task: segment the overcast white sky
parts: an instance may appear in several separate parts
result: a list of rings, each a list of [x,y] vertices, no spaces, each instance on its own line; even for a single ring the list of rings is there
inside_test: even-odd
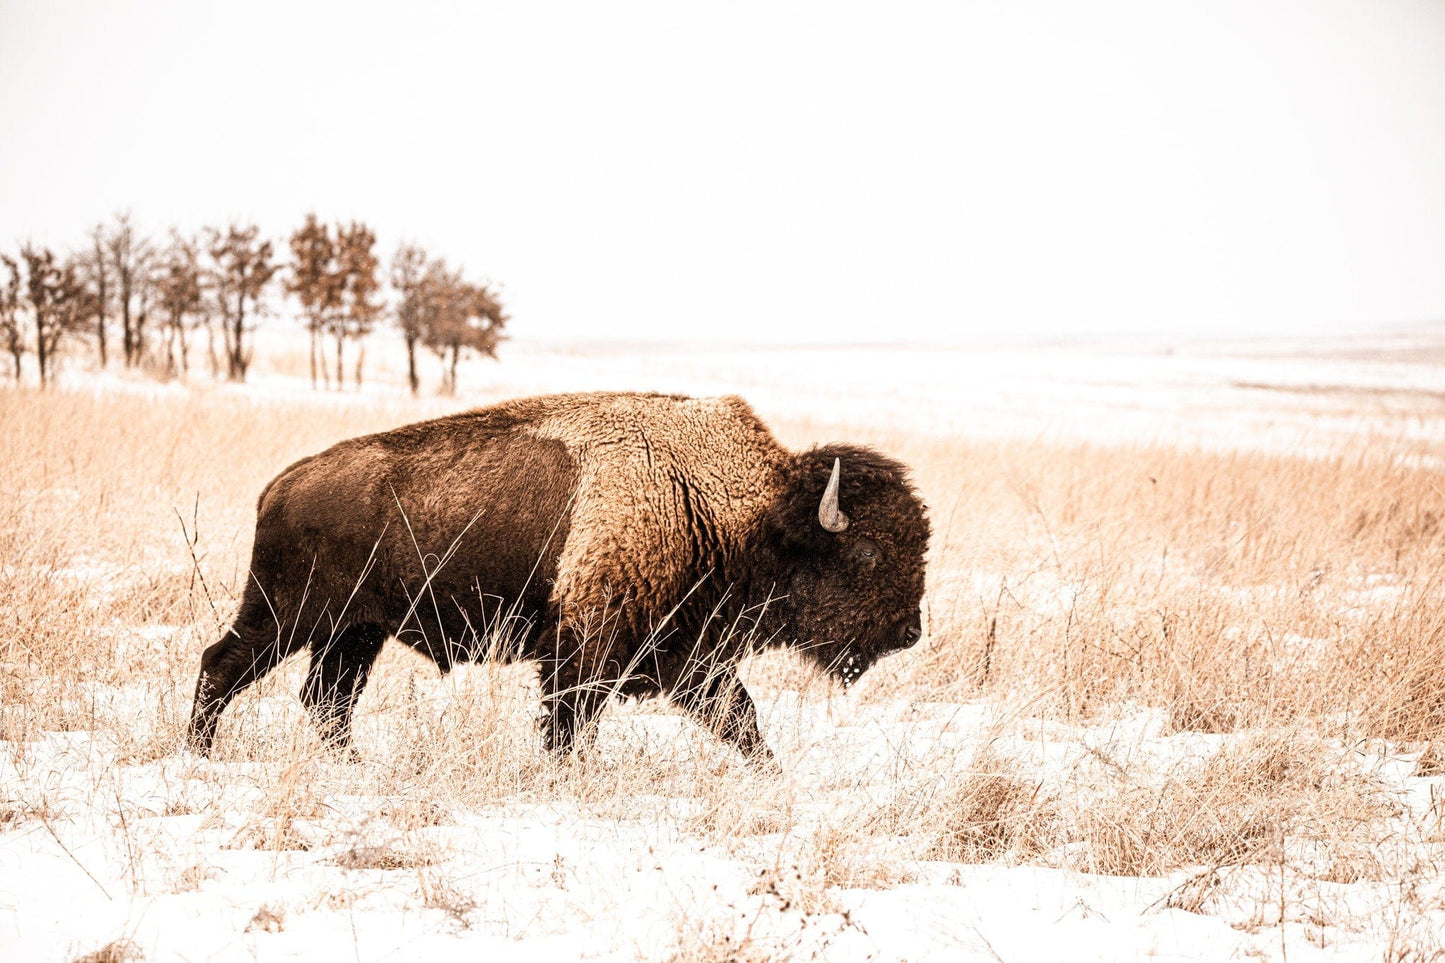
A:
[[[403,234],[505,286],[517,336],[815,340],[965,340],[1023,335],[1304,331],[1445,318],[1445,4],[1437,0],[1171,3],[1055,0],[926,4],[397,4],[0,2],[0,248],[29,238],[66,248],[99,219],[126,207],[152,231],[247,218],[281,239],[309,212],[372,223],[389,253]]]

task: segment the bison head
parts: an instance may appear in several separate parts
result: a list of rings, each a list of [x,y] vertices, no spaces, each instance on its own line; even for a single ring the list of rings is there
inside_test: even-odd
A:
[[[899,463],[865,447],[833,445],[798,454],[784,494],[775,505],[770,517],[781,568],[777,590],[786,593],[778,614],[786,621],[780,641],[791,641],[847,686],[883,655],[913,645],[922,634],[920,607],[924,591],[925,557],[930,530],[924,506]]]

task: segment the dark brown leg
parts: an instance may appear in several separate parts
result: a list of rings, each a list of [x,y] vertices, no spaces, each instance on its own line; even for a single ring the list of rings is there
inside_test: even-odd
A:
[[[541,675],[543,693],[542,704],[546,714],[543,724],[543,737],[546,748],[557,757],[566,756],[581,743],[590,742],[593,734],[593,725],[605,704],[609,691],[605,684],[595,679],[584,681],[570,664],[543,663]]]
[[[246,688],[266,675],[290,653],[290,646],[281,636],[264,600],[247,597],[233,625],[219,640],[204,651],[196,687],[192,715],[188,730],[187,743],[190,749],[202,755],[210,754],[219,717],[231,700]]]
[[[772,753],[760,733],[755,705],[732,666],[712,665],[702,669],[671,692],[672,701],[683,709],[699,724],[713,732],[722,740],[736,747],[746,758],[756,761],[772,760]]]
[[[379,625],[365,624],[348,627],[334,639],[313,645],[309,670],[301,691],[301,700],[310,713],[321,737],[332,748],[350,751],[352,715],[356,704],[367,682],[370,670],[381,650],[387,634]]]

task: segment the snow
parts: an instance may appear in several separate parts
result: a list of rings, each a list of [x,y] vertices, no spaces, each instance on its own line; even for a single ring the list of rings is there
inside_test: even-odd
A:
[[[830,882],[809,856],[821,835],[901,792],[958,777],[983,744],[1000,745],[1050,779],[1063,779],[1097,748],[1156,773],[1217,751],[1234,737],[1168,733],[1159,711],[1124,705],[1085,728],[1036,717],[1014,706],[869,699],[866,683],[849,695],[774,691],[758,704],[768,740],[780,750],[781,775],[752,770],[655,702],[612,710],[581,776],[513,752],[519,788],[416,822],[431,793],[394,769],[394,714],[359,720],[363,762],[352,765],[303,751],[272,760],[204,761],[176,751],[119,753],[117,739],[97,732],[35,732],[0,755],[0,960],[64,960],[126,938],[151,959],[545,960],[780,959],[847,961],[1224,959],[1377,960],[1389,946],[1439,947],[1445,928],[1445,882],[1427,872],[1406,898],[1399,882],[1272,878],[1256,867],[1223,868],[1210,913],[1171,907],[1169,898],[1207,866],[1156,877],[1107,877],[1072,870],[1068,851],[1031,863],[952,864],[926,858],[909,840],[882,841],[856,856],[868,870]],[[869,431],[1319,451],[1371,431],[1406,442],[1445,440],[1445,419],[1420,415],[1440,406],[1440,365],[1354,351],[1328,358],[1210,349],[993,348],[559,348],[522,343],[504,346],[504,365],[473,364],[464,371],[465,404],[539,391],[609,388],[743,394],[766,418],[863,427]],[[295,377],[258,370],[253,386],[190,388],[109,377],[79,389],[158,396],[195,391],[243,392],[263,405],[349,404],[397,398],[400,381],[386,369],[359,395],[316,393]],[[1445,777],[1415,777],[1415,757],[1384,745],[1357,747],[1357,764],[1420,825],[1445,815]],[[150,727],[166,711],[152,688],[93,685],[85,694],[113,732]],[[284,740],[305,729],[292,677],[239,709]],[[494,670],[467,670],[455,682],[423,682],[419,705],[440,719],[454,700],[473,698]],[[107,596],[124,587],[123,570],[101,558],[84,558],[53,573]],[[154,653],[182,630],[170,625],[109,626],[124,654]],[[1033,605],[1068,608],[1079,588],[1043,574],[1028,588]],[[1368,580],[1357,593],[1362,616],[1398,595],[1398,585]],[[1401,858],[1433,858],[1440,839],[1402,843]],[[969,572],[968,589],[992,594],[998,576]],[[1319,640],[1285,633],[1285,647],[1308,652]],[[184,701],[189,679],[175,679],[168,698]]]
[[[1105,877],[1045,865],[951,864],[872,852],[901,883],[809,889],[806,840],[872,799],[883,802],[900,789],[899,778],[947,778],[945,762],[963,764],[985,740],[999,743],[997,707],[837,699],[838,706],[785,693],[761,706],[767,735],[783,752],[785,792],[797,812],[794,827],[761,823],[721,836],[687,811],[749,800],[648,794],[619,783],[604,804],[537,793],[437,815],[436,824],[403,829],[393,814],[405,798],[367,795],[365,787],[391,778],[374,742],[361,765],[302,756],[295,819],[283,827],[274,816],[278,773],[265,763],[213,762],[179,754],[125,766],[103,739],[81,732],[45,734],[0,766],[7,797],[44,798],[45,819],[23,818],[6,832],[0,852],[0,949],[6,959],[61,959],[128,937],[152,959],[665,959],[692,937],[715,952],[723,935],[787,959],[836,960],[1197,960],[1251,956],[1333,960],[1376,958],[1389,885],[1365,880],[1290,893],[1284,932],[1248,915],[1269,912],[1273,881],[1240,867],[1229,893],[1239,906],[1204,915],[1164,905],[1190,871],[1157,878]],[[1086,730],[1025,718],[1003,743],[1057,775],[1081,764],[1091,746],[1107,747],[1129,767],[1147,756],[1173,763],[1210,754],[1230,737],[1164,734],[1158,712],[1121,707],[1117,717]],[[665,768],[686,769],[699,752],[744,794],[768,793],[760,775],[708,748],[680,718],[649,704],[615,713],[600,736],[602,761],[575,764],[627,769],[617,755],[649,754]],[[1412,777],[1413,759],[1361,750],[1359,763],[1418,810],[1439,804],[1445,778]],[[1323,949],[1310,939],[1310,915],[1333,902]],[[402,780],[396,792],[426,794]],[[108,710],[131,712],[119,698]],[[790,874],[805,880],[790,892]]]

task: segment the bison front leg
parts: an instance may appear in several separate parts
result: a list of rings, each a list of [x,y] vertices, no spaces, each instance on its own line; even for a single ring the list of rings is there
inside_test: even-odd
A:
[[[367,682],[369,674],[387,636],[379,625],[368,624],[346,628],[337,638],[313,645],[309,670],[301,691],[301,700],[308,710],[324,742],[332,748],[345,751],[353,759],[356,755],[351,746],[352,718],[355,706]]]
[[[608,688],[596,680],[581,678],[566,665],[543,666],[542,679],[542,704],[545,714],[543,722],[543,738],[546,748],[555,755],[561,757],[568,755],[578,744],[580,736],[584,743],[591,739],[593,725],[605,704],[608,694]]]
[[[722,740],[734,746],[749,760],[760,762],[772,762],[773,754],[760,733],[755,704],[738,677],[735,668],[729,665],[709,665],[700,669],[671,693],[671,699],[701,725],[713,732]]]

